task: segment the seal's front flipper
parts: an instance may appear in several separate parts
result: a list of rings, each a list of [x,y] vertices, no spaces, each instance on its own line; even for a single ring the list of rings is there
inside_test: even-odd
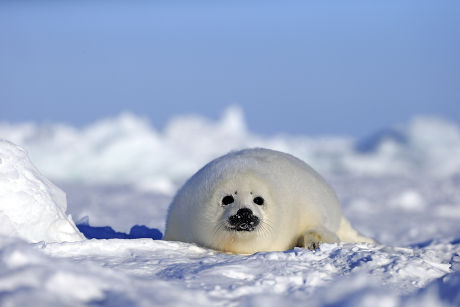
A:
[[[338,236],[334,233],[321,226],[316,227],[308,229],[298,240],[297,245],[299,247],[303,247],[309,249],[314,250],[319,248],[320,243],[330,243],[339,242]]]

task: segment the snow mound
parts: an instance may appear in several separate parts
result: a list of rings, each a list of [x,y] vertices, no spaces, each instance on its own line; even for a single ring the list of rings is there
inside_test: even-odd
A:
[[[48,180],[34,167],[23,149],[7,141],[0,140],[0,235],[20,237],[30,242],[44,241],[48,242],[79,241],[84,239],[76,227],[71,217],[65,215],[67,205],[65,193]]]

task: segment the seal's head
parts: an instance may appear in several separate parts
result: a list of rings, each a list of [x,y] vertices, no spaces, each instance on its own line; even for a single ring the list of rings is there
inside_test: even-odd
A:
[[[169,214],[165,239],[195,242],[201,245],[218,250],[237,253],[250,253],[270,248],[276,236],[274,221],[270,216],[280,216],[279,207],[275,205],[276,200],[272,194],[269,182],[259,174],[247,171],[241,172],[221,173],[218,179],[215,178],[200,187],[201,193],[189,193],[185,191],[180,191],[172,203],[188,203],[187,208],[182,207],[180,212],[173,209],[177,206],[171,206]],[[175,221],[180,221],[181,225],[174,225]],[[184,188],[191,185],[197,188],[194,184],[187,184]],[[178,219],[177,215],[184,215]],[[187,200],[182,198],[187,196]]]
[[[209,223],[210,230],[206,233],[207,238],[204,241],[212,248],[228,252],[247,253],[267,248],[269,244],[265,245],[273,235],[273,221],[269,217],[275,215],[277,210],[273,196],[270,190],[268,182],[261,176],[255,172],[235,172],[222,177],[218,184],[214,185],[211,198],[202,202],[206,205],[201,209],[209,214],[202,219],[202,223]],[[214,207],[214,210],[210,210],[210,206]]]

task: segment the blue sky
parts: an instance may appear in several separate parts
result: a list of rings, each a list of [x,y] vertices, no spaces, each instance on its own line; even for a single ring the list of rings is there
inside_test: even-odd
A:
[[[394,124],[404,122],[418,114],[437,115],[460,123],[460,1],[389,1],[82,1],[0,1],[0,121],[66,122],[81,125],[125,111],[130,111],[150,118],[155,127],[161,128],[174,114],[195,113],[216,119],[228,105],[237,104],[244,108],[249,128],[257,133],[330,134],[364,136]]]

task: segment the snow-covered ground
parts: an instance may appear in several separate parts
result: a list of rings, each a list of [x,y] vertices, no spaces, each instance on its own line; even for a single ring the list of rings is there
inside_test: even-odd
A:
[[[231,108],[217,122],[191,115],[174,119],[161,132],[144,119],[128,114],[80,128],[59,124],[45,125],[0,123],[0,137],[23,147],[40,173],[29,163],[23,151],[7,142],[0,143],[0,306],[47,306],[102,305],[106,306],[199,305],[235,305],[384,306],[460,306],[460,126],[435,118],[417,118],[403,125],[370,135],[366,140],[355,140],[338,136],[324,138],[286,135],[266,136],[256,135],[247,130],[242,112],[237,108]],[[156,229],[163,232],[167,207],[175,191],[181,183],[207,161],[230,150],[255,146],[262,146],[289,152],[305,160],[320,172],[334,187],[342,203],[344,213],[361,232],[376,239],[381,245],[355,244],[324,244],[316,251],[297,248],[289,251],[236,255],[224,254],[189,244],[156,240],[150,238],[78,240],[78,233],[65,213],[65,201],[59,188],[67,194],[67,212],[78,225],[103,233],[97,226],[110,226],[115,232],[128,234],[134,225],[144,225],[152,234]],[[37,212],[40,205],[55,213],[41,216]],[[68,232],[70,226],[76,237],[62,239],[62,234]],[[103,232],[109,238],[118,237],[109,232]]]

